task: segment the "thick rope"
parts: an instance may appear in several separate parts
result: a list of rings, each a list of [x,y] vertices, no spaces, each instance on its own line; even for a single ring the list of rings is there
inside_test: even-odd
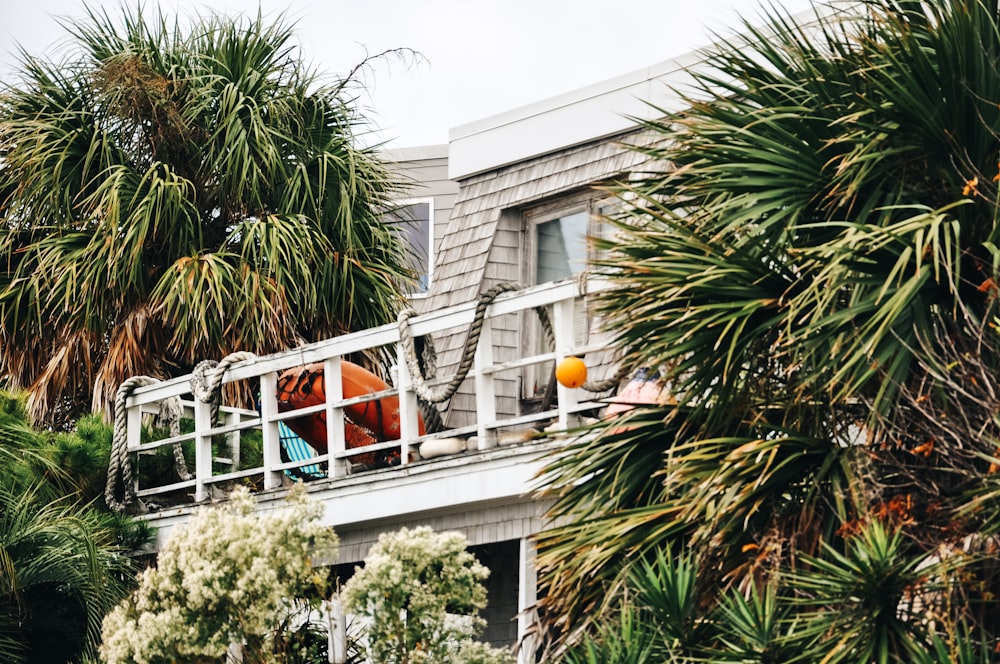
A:
[[[190,384],[193,396],[200,401],[211,406],[210,419],[213,427],[216,422],[220,405],[221,386],[225,374],[232,365],[242,361],[253,360],[257,358],[254,353],[243,351],[237,351],[226,356],[219,363],[212,360],[205,360],[197,364],[192,373]]]
[[[126,380],[119,386],[114,403],[114,421],[113,437],[105,493],[105,502],[113,511],[122,512],[135,500],[135,490],[132,470],[127,451],[126,399],[134,388],[153,384],[159,381],[147,376],[136,376]],[[121,502],[117,498],[117,486],[120,478],[123,488],[123,496]]]
[[[122,512],[135,501],[134,477],[127,449],[127,423],[126,402],[129,395],[137,387],[155,384],[159,380],[146,376],[135,376],[124,381],[119,387],[115,397],[113,437],[105,493],[105,501],[112,510]],[[213,427],[217,416],[222,382],[225,372],[234,364],[241,361],[255,359],[256,355],[246,352],[236,352],[227,356],[219,363],[210,360],[201,362],[196,366],[191,379],[192,394],[203,403],[211,404]],[[172,436],[179,435],[180,401],[176,398],[162,400],[158,419],[168,424]],[[190,480],[193,476],[187,468],[182,446],[178,443],[174,448],[175,467],[181,480]],[[116,497],[119,479],[123,487],[121,501]]]
[[[436,368],[430,367],[426,376],[418,360],[413,336],[410,330],[409,320],[418,313],[411,308],[404,309],[398,316],[398,324],[408,370],[412,379],[414,390],[420,398],[431,403],[440,403],[448,400],[453,396],[467,376],[474,362],[475,353],[482,330],[486,309],[501,293],[520,290],[520,286],[510,283],[499,283],[480,295],[472,322],[468,331],[462,357],[455,374],[449,383],[436,389],[431,388],[426,384],[435,376]],[[550,344],[552,336],[551,324],[549,320],[547,311],[540,307],[536,309]],[[431,343],[428,337],[427,344]]]
[[[258,357],[253,353],[246,351],[237,351],[226,356],[219,363],[212,360],[205,360],[197,364],[192,373],[190,384],[192,395],[198,400],[210,406],[209,418],[211,427],[216,427],[221,401],[221,388],[225,374],[232,365],[242,361],[254,360]],[[232,448],[229,454],[233,454]]]
[[[520,290],[524,287],[513,283],[500,283],[480,295],[472,322],[468,331],[461,360],[454,376],[448,384],[435,390],[425,384],[433,379],[436,371],[433,345],[429,337],[426,341],[422,367],[418,358],[413,337],[409,325],[409,319],[418,314],[411,308],[401,311],[398,318],[400,334],[408,369],[412,378],[415,392],[423,400],[433,404],[449,400],[467,376],[473,364],[476,350],[481,333],[487,307],[502,293]],[[593,393],[604,392],[614,388],[627,373],[626,367],[620,367],[613,375],[600,382],[585,382],[581,388]],[[538,316],[548,349],[555,346],[554,334],[547,308],[536,306],[535,311]]]
[[[625,366],[620,366],[614,374],[602,381],[596,382],[585,381],[580,388],[592,393],[599,393],[608,391],[616,387],[620,382],[629,372]]]

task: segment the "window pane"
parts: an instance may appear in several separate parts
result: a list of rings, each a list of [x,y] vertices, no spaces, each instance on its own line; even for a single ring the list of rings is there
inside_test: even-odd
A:
[[[418,285],[417,292],[426,292],[429,288],[429,279],[431,262],[430,251],[430,222],[431,210],[429,202],[420,202],[402,206],[387,215],[385,220],[396,227],[405,244],[409,247],[411,259],[411,266],[418,276]]]
[[[586,267],[587,255],[587,236],[589,216],[588,211],[581,211],[537,225],[536,263],[537,267],[537,283],[543,283],[571,277],[583,271]]]

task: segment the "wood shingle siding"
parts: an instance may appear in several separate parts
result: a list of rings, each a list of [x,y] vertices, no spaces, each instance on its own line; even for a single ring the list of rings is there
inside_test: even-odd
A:
[[[626,133],[558,151],[476,175],[459,182],[459,191],[445,232],[441,238],[429,296],[413,304],[419,312],[428,312],[476,300],[481,293],[500,282],[521,282],[525,275],[524,226],[522,211],[526,208],[564,195],[582,192],[599,185],[624,178],[647,163],[647,156],[627,146],[646,146],[655,136],[644,130],[634,130]],[[453,329],[433,341],[438,356],[438,376],[450,378],[460,361],[466,337],[466,329]],[[466,384],[442,409],[447,426],[462,426],[473,423],[474,397]],[[509,316],[508,320],[494,321],[494,331],[502,330],[502,342],[493,348],[497,362],[510,360],[518,349],[521,321]],[[518,379],[510,372],[498,384],[498,396],[502,397],[504,413],[513,414],[517,406]]]

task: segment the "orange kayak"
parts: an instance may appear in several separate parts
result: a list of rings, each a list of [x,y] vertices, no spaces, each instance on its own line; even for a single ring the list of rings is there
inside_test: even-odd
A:
[[[352,405],[344,408],[346,447],[349,449],[400,438],[399,397],[389,396],[380,399]],[[279,412],[287,412],[309,406],[321,404],[326,401],[323,363],[316,363],[288,370],[279,375],[277,382],[277,398]],[[341,361],[343,398],[348,399],[389,389],[389,385],[375,374],[354,363]],[[326,412],[321,412],[285,421],[286,425],[322,454],[328,451]],[[384,465],[397,462],[400,455],[397,448],[355,455],[351,459],[352,463]],[[422,418],[418,420],[419,434],[425,434],[424,424]]]

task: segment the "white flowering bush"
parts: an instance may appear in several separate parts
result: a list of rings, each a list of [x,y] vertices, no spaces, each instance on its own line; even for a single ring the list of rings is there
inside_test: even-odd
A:
[[[486,605],[487,595],[483,582],[490,572],[466,550],[467,542],[462,533],[452,532],[435,533],[429,526],[382,534],[365,559],[365,563],[344,586],[343,597],[346,610],[367,619],[369,657],[379,664],[459,664],[464,662],[490,664],[513,661],[508,652],[472,642],[485,623],[477,614]]]
[[[326,593],[326,575],[314,570],[314,558],[333,559],[338,543],[333,530],[320,524],[323,505],[309,500],[300,485],[291,492],[286,509],[258,515],[254,499],[246,488],[237,488],[221,506],[200,508],[186,525],[176,528],[158,555],[157,565],[142,572],[137,590],[104,618],[101,655],[108,664],[164,664],[176,662],[216,662],[225,656],[231,644],[245,644],[244,662],[276,662],[270,646],[276,628],[290,611],[292,600],[319,602]]]

